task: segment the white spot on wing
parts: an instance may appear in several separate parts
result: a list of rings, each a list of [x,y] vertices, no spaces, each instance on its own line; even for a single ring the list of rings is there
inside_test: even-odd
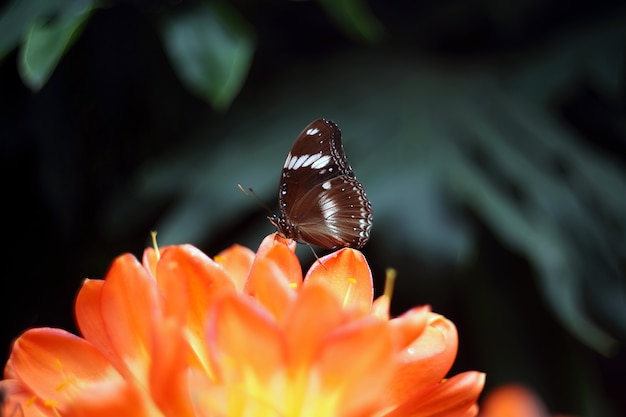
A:
[[[317,128],[311,128],[306,131],[307,136],[308,135],[314,135],[318,133],[319,131],[319,129]]]
[[[335,233],[338,233],[338,229],[335,216],[339,213],[339,207],[336,200],[332,199],[325,194],[321,194],[319,201],[320,210],[327,228]],[[322,185],[324,188],[324,184],[331,182],[328,181]]]
[[[301,167],[305,161],[306,159],[310,157],[310,155],[306,154],[297,158],[297,160],[295,160],[293,166],[290,167],[290,169],[297,169]]]
[[[331,184],[330,181],[327,181],[323,183],[322,186],[323,189],[328,190],[331,188]]]
[[[282,168],[288,168],[289,165],[292,159],[292,156],[290,151],[285,161],[284,167]]]
[[[314,163],[319,160],[322,155],[321,151],[320,153],[309,156],[303,163],[302,166],[305,167],[306,167],[313,164]]]
[[[294,166],[298,159],[296,156],[292,156],[290,161],[287,167],[289,169],[293,169]]]
[[[320,169],[324,167],[330,163],[331,157],[330,155],[325,155],[323,156],[322,156],[314,162],[311,166],[311,168],[316,169]]]

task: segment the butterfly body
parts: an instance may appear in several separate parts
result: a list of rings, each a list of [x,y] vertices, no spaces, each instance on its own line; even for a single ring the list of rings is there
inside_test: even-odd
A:
[[[282,172],[279,188],[279,213],[270,217],[270,221],[275,225],[280,233],[289,238],[328,249],[347,247],[361,248],[368,241],[372,224],[373,212],[362,185],[357,180],[344,153],[341,137],[341,132],[334,122],[319,118],[307,126],[296,139],[285,161]]]

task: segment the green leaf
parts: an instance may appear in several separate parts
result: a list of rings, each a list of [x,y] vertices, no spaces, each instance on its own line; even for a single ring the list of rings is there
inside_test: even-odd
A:
[[[350,36],[360,41],[365,41],[375,43],[380,41],[383,37],[385,32],[384,28],[363,0],[318,0],[319,3],[326,11],[340,28]]]
[[[63,0],[14,0],[3,9],[0,15],[0,46],[0,60],[4,59],[9,52],[16,48],[36,19],[41,17],[57,14],[64,6],[67,2]]]
[[[250,66],[255,44],[252,32],[245,21],[228,4],[221,2],[213,2],[209,4],[202,3],[177,15],[169,15],[162,26],[162,35],[166,51],[174,68],[182,82],[186,85],[188,89],[212,104],[214,108],[221,110],[226,109],[239,92],[244,82]]]
[[[49,21],[41,17],[37,18],[28,31],[24,44],[20,52],[18,64],[20,75],[25,84],[35,92],[43,87],[51,75],[63,55],[77,38],[89,17],[94,7],[91,1],[85,0],[80,0],[66,3],[64,10],[60,10],[58,17]]]

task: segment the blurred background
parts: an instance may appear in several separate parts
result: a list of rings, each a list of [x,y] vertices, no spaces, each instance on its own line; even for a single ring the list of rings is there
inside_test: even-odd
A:
[[[460,337],[459,357],[452,372],[474,369],[487,372],[487,391],[505,382],[521,382],[539,393],[550,411],[593,417],[626,415],[626,97],[625,83],[626,7],[621,1],[461,0],[175,1],[15,0],[0,7],[0,139],[4,252],[0,291],[2,360],[9,354],[11,340],[32,326],[53,326],[75,331],[71,305],[83,278],[103,278],[113,258],[126,251],[140,256],[153,228],[161,245],[190,242],[212,255],[237,241],[255,250],[263,237],[274,230],[263,207],[237,190],[237,183],[251,188],[275,210],[279,174],[292,141],[308,123],[321,116],[335,121],[343,131],[345,150],[372,203],[376,217],[369,245],[364,248],[380,291],[387,266],[398,270],[393,309],[396,315],[415,305],[428,304],[457,323]],[[305,245],[298,250],[305,269],[314,259]]]

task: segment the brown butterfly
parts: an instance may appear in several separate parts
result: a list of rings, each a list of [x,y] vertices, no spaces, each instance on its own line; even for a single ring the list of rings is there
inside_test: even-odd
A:
[[[357,180],[344,153],[340,130],[334,122],[323,119],[317,119],[310,124],[299,134],[285,160],[279,186],[279,213],[268,218],[285,237],[327,249],[346,247],[360,248],[366,244],[369,238],[373,219],[373,211],[362,184]]]

